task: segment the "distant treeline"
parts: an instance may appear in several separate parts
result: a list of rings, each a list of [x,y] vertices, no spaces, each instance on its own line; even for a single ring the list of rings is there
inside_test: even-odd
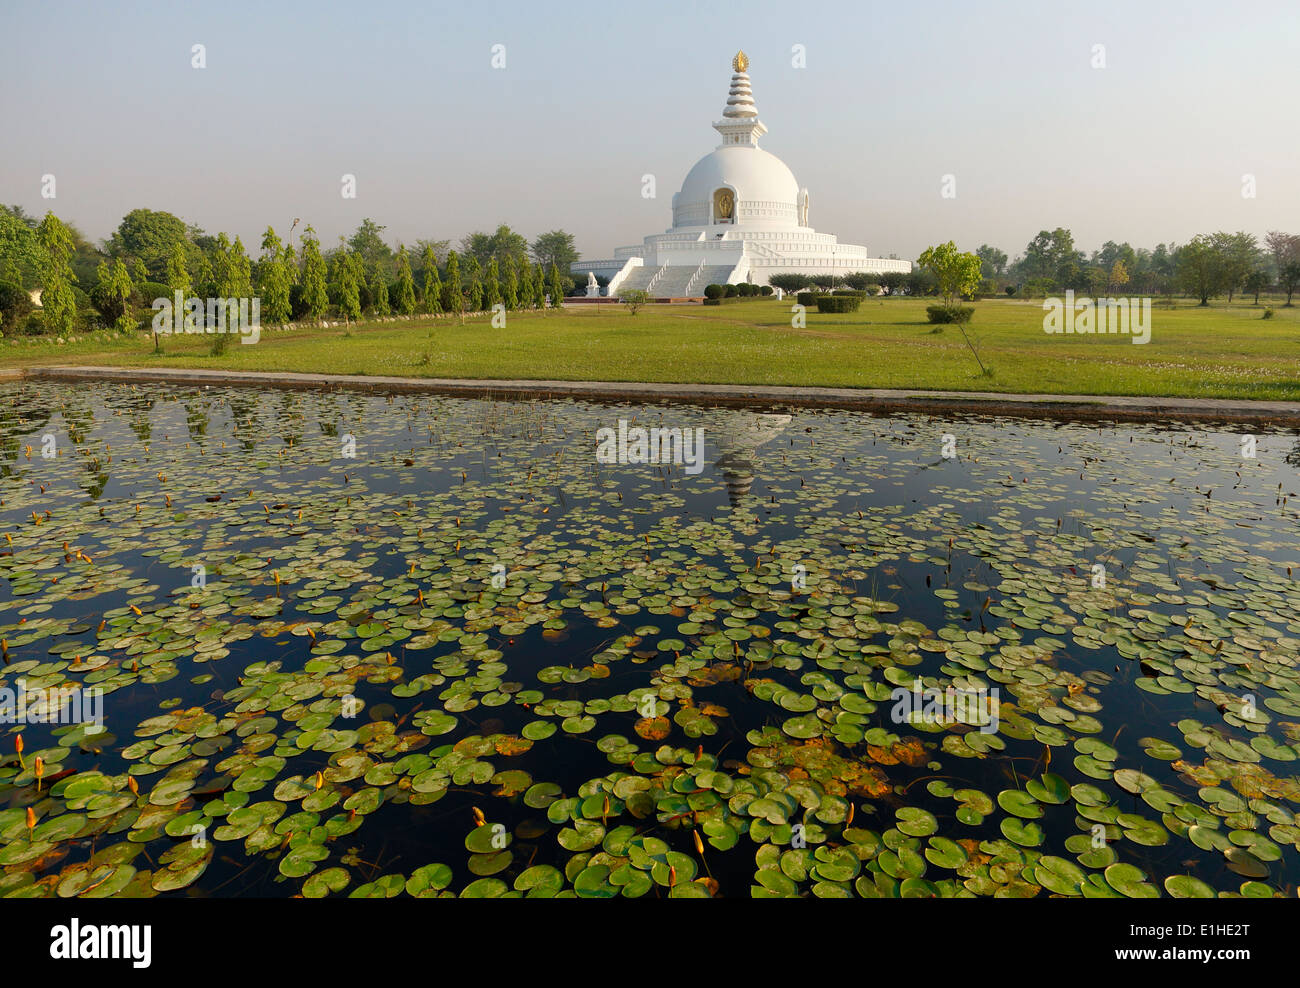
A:
[[[1224,295],[1230,302],[1239,291],[1257,296],[1267,291],[1285,295],[1289,306],[1300,285],[1300,235],[1274,231],[1267,234],[1262,245],[1253,234],[1221,232],[1199,235],[1184,245],[1160,244],[1153,250],[1109,242],[1089,256],[1075,248],[1070,230],[1041,231],[1011,263],[1005,252],[985,244],[974,252],[980,258],[982,280],[978,294],[1040,297],[1070,290],[1099,297],[1118,294],[1155,295],[1189,295],[1203,303]],[[861,290],[876,288],[891,294],[932,295],[938,291],[934,276],[921,267],[909,273],[853,273],[845,276],[781,274],[769,279],[772,285],[791,292],[814,287],[829,290],[843,286]]]

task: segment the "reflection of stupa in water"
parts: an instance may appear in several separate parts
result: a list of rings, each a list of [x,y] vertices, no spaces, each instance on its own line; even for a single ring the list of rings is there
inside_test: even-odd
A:
[[[713,431],[721,454],[714,464],[721,470],[728,489],[729,502],[734,508],[752,488],[755,477],[753,458],[758,448],[781,434],[792,419],[791,415],[742,411],[724,411],[718,413],[720,421]]]

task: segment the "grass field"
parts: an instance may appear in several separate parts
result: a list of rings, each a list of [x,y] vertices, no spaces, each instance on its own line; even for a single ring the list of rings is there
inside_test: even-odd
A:
[[[1042,303],[1001,300],[980,301],[970,328],[992,376],[983,376],[956,326],[937,332],[925,321],[925,300],[871,299],[855,314],[808,313],[806,328],[792,329],[790,301],[756,300],[714,307],[696,305],[646,306],[634,317],[619,306],[575,307],[556,313],[510,312],[507,329],[494,329],[486,316],[460,322],[446,317],[318,330],[264,330],[257,345],[231,344],[224,356],[209,356],[206,337],[164,337],[164,355],[154,355],[151,336],[109,339],[105,334],[62,345],[44,339],[0,343],[0,366],[63,363],[488,379],[543,379],[752,384],[1273,399],[1300,399],[1300,308],[1275,307],[1275,317],[1265,321],[1250,300],[1201,308],[1187,300],[1152,310],[1151,342],[1137,346],[1126,336],[1050,335],[1044,332]]]

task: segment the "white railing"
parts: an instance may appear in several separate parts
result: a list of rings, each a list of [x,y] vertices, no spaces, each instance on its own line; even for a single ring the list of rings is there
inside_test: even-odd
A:
[[[610,278],[606,290],[606,295],[612,297],[617,295],[618,290],[634,270],[638,270],[645,264],[641,257],[630,257],[624,263],[622,268]]]
[[[706,265],[704,261],[701,261],[695,272],[688,281],[685,290],[686,296],[691,296],[698,280],[704,272]]]
[[[647,286],[647,292],[653,291],[653,290],[668,270],[668,266],[666,265],[658,270],[652,277]]]

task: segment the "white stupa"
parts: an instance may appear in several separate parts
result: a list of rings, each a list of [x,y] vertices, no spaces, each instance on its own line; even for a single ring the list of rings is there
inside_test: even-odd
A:
[[[640,246],[617,248],[613,259],[575,261],[570,272],[583,277],[591,272],[609,280],[608,295],[631,289],[646,289],[652,297],[699,297],[707,285],[749,282],[763,286],[777,273],[830,274],[910,272],[910,261],[871,257],[864,246],[839,243],[833,234],[819,233],[809,226],[809,195],[782,160],[757,145],[767,129],[758,116],[747,71],[748,60],[743,50],[733,59],[731,85],[722,119],[713,124],[723,142],[691,168],[672,202],[672,227],[664,233],[647,236]]]

